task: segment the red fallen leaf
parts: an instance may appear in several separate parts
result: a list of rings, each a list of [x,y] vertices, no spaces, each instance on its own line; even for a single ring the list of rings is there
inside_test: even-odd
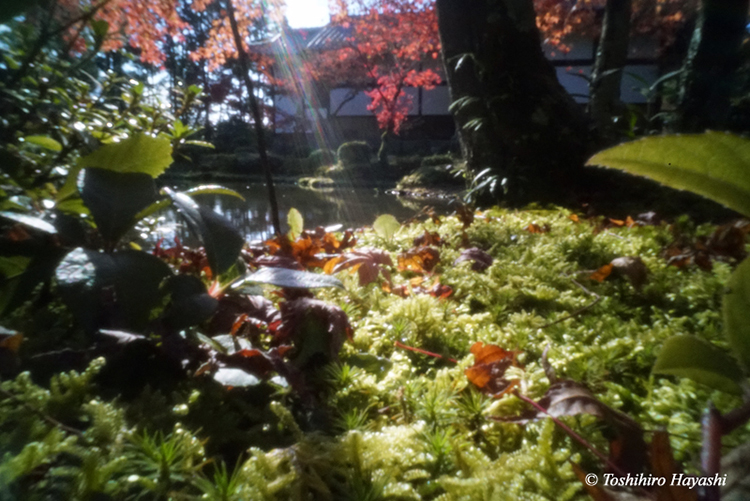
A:
[[[472,247],[463,251],[453,263],[454,266],[466,261],[472,261],[471,269],[474,271],[480,272],[485,270],[491,266],[493,262],[493,257],[486,252],[476,247]]]
[[[641,471],[646,461],[646,452],[647,448],[643,436],[643,431],[639,424],[626,415],[608,406],[597,399],[590,390],[582,384],[569,380],[558,380],[552,384],[543,397],[534,404],[542,410],[531,409],[516,417],[507,418],[503,417],[492,418],[501,421],[522,424],[549,416],[556,418],[581,414],[589,414],[595,416],[604,421],[614,428],[622,439],[615,447],[615,454],[611,453],[609,461],[619,470],[633,473]]]
[[[626,225],[625,221],[611,218],[608,218],[608,220],[612,225],[616,227],[621,227]]]
[[[0,338],[0,349],[6,349],[14,353],[17,353],[24,339],[23,334],[18,333],[7,336]]]
[[[720,256],[725,256],[733,258],[739,261],[746,257],[745,247],[746,237],[748,226],[746,221],[741,220],[734,223],[723,225],[717,228],[708,239],[706,246],[712,254]]]
[[[335,258],[329,260],[323,267],[325,273],[329,274],[336,273],[343,270],[350,269],[352,273],[357,272],[359,275],[359,285],[364,286],[375,281],[380,273],[390,282],[390,271],[384,266],[393,266],[393,262],[387,252],[379,249],[363,248],[363,249],[352,251]]]
[[[404,284],[397,286],[392,286],[387,282],[382,283],[382,290],[388,293],[391,293],[400,297],[404,298],[408,297],[410,293],[408,287]]]
[[[572,221],[576,223],[580,223],[579,216],[575,214],[572,214],[567,217]]]
[[[516,358],[519,352],[506,350],[496,345],[489,344],[485,345],[481,342],[475,342],[470,349],[475,358],[475,362],[473,366],[465,370],[466,378],[481,390],[498,398],[508,392],[517,384],[517,380],[506,380],[504,375],[508,368],[512,366],[519,367]]]
[[[453,293],[453,289],[449,286],[439,283],[439,281],[435,281],[437,282],[427,291],[430,295],[439,299],[446,299]]]
[[[308,365],[318,355],[322,355],[328,361],[337,360],[339,351],[346,338],[351,339],[353,331],[346,314],[338,307],[319,300],[307,298],[302,298],[291,301],[280,303],[281,317],[281,323],[276,332],[274,344],[292,344],[296,350],[295,362],[300,366]]]
[[[457,217],[463,224],[463,229],[467,228],[474,222],[475,214],[474,209],[467,205],[463,204],[458,204],[455,213]]]
[[[412,271],[416,273],[423,273],[432,271],[440,259],[440,253],[436,248],[423,246],[415,249],[412,249],[398,256],[398,269],[401,271]]]
[[[18,242],[28,240],[31,238],[30,234],[26,230],[21,224],[16,224],[6,231],[5,237],[14,242]]]
[[[445,245],[441,238],[437,232],[430,232],[427,230],[425,230],[424,234],[418,237],[414,238],[414,247],[427,246],[438,246]]]
[[[539,226],[539,225],[535,223],[531,223],[525,228],[524,229],[530,233],[535,234],[540,234],[547,233],[550,231],[550,227],[547,223],[543,226]]]
[[[260,334],[265,326],[272,333],[271,325],[280,318],[280,313],[271,301],[262,296],[223,296],[219,301],[218,307],[207,328],[207,335],[212,336],[230,332],[234,334],[241,333],[250,337]],[[238,331],[234,331],[236,324],[240,318],[244,320],[241,326],[237,326]]]
[[[625,225],[627,228],[631,228],[635,226],[637,226],[637,224],[633,219],[632,217],[628,215],[625,221]]]
[[[599,282],[603,282],[611,273],[613,268],[613,264],[608,264],[599,268],[598,270],[591,274],[589,278]]]

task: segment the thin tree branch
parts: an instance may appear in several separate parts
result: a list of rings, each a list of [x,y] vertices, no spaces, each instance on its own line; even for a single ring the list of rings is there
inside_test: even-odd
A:
[[[4,389],[0,388],[0,394],[11,400],[19,403],[24,408],[40,417],[49,424],[71,434],[81,437],[84,435],[82,431],[66,425],[57,420],[40,410],[35,408],[26,402],[25,402],[12,393]]]
[[[243,46],[236,18],[232,0],[226,0],[227,10],[237,52],[239,63],[246,89],[248,93],[251,111],[253,116],[261,163],[264,169],[269,198],[272,225],[277,236],[281,235],[281,227],[277,200],[269,161],[267,153],[265,136],[259,104],[254,93],[254,86],[250,77],[249,72],[248,58]]]
[[[546,324],[538,328],[543,329],[555,325],[569,319],[577,316],[585,312],[590,309],[601,301],[602,297],[594,292],[590,291],[580,283],[573,279],[570,280],[579,287],[585,292],[590,295],[591,295],[597,298],[591,303],[569,314],[562,317],[555,321]]]

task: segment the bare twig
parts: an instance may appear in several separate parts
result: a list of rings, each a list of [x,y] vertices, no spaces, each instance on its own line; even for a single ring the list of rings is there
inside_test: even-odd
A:
[[[602,298],[601,296],[589,290],[581,284],[575,280],[571,279],[572,282],[579,287],[585,292],[590,295],[594,296],[596,299],[591,303],[569,314],[564,316],[557,320],[546,324],[539,328],[542,329],[555,325],[569,319],[577,316],[585,312],[597,304]]]
[[[79,437],[83,437],[83,432],[79,430],[66,425],[57,420],[40,410],[35,408],[22,400],[7,390],[0,388],[0,393],[7,398],[19,403],[26,409],[40,417],[49,424],[69,433],[73,434]]]

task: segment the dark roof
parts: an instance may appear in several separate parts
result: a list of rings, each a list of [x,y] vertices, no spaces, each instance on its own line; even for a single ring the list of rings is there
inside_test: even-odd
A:
[[[318,29],[319,31],[313,36],[308,38],[305,48],[309,50],[317,50],[330,49],[341,45],[345,43],[347,38],[351,35],[352,29],[337,25],[328,25]]]

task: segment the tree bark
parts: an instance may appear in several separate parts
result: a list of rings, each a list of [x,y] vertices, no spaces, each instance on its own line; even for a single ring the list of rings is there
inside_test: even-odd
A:
[[[613,138],[617,136],[613,119],[623,111],[623,106],[620,100],[622,75],[627,59],[629,39],[631,10],[631,0],[607,0],[603,21],[602,31],[592,74],[590,102],[589,107],[591,115],[602,135]]]
[[[267,149],[260,108],[254,93],[254,87],[249,72],[248,58],[243,45],[236,20],[234,8],[231,0],[226,0],[227,10],[238,56],[239,63],[246,89],[248,93],[250,106],[254,122],[257,139],[260,158],[265,175],[269,199],[269,207],[271,214],[271,220],[275,235],[278,236],[282,235],[278,206],[270,164],[267,153]]]
[[[532,0],[436,0],[443,57],[453,104],[451,108],[456,124],[462,151],[469,168],[475,172],[489,167],[500,177],[506,179],[507,196],[511,203],[522,203],[533,200],[555,200],[580,176],[589,147],[590,128],[585,114],[558,82],[555,70],[542,51]]]
[[[740,58],[739,53],[747,22],[748,0],[703,0],[698,20],[688,52],[680,92],[680,102],[678,110],[678,129],[688,132],[702,132],[706,129],[726,129],[731,109],[730,98],[736,82],[735,76]]]

